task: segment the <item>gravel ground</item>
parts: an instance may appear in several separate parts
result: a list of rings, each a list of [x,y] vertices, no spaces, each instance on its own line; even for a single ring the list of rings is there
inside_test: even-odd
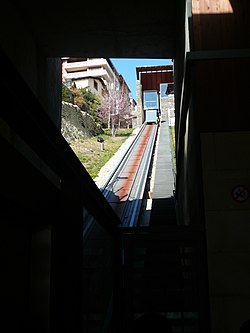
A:
[[[111,173],[117,165],[117,164],[131,144],[135,138],[140,129],[141,128],[136,128],[128,138],[111,158],[101,169],[98,175],[94,180],[96,184],[100,189],[102,186],[106,181]]]

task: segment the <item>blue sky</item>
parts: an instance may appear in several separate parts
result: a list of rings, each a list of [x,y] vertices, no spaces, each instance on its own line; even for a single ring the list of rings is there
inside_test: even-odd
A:
[[[126,59],[114,58],[110,58],[110,59],[118,72],[122,75],[125,80],[131,91],[131,95],[135,100],[136,98],[136,67],[144,66],[167,65],[173,64],[171,59]]]

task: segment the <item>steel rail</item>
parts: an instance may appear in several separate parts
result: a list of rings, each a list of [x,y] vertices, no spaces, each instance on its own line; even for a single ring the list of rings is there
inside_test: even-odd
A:
[[[145,185],[148,177],[148,173],[152,158],[153,150],[158,127],[157,125],[145,125],[141,129],[123,157],[121,159],[117,166],[113,171],[102,190],[103,195],[105,196],[107,200],[113,207],[121,221],[121,226],[136,226],[145,189]]]
[[[110,195],[111,197],[112,188],[114,185],[117,179],[131,156],[141,136],[145,129],[146,125],[146,123],[144,123],[127,149],[118,161],[115,167],[111,170],[104,183],[100,188],[100,190],[108,202]],[[84,222],[83,233],[83,238],[85,242],[87,238],[94,225],[95,221],[95,218],[85,209],[83,209]]]
[[[123,226],[126,227],[134,227],[138,225],[138,220],[140,212],[142,202],[145,190],[145,188],[148,176],[149,169],[151,164],[154,147],[156,139],[157,130],[158,126],[155,125],[151,134],[148,141],[147,145],[145,149],[139,166],[136,173],[133,184],[132,184],[129,196],[121,218]]]
[[[146,123],[144,123],[141,127],[139,131],[136,135],[130,146],[129,146],[125,152],[118,161],[115,167],[112,169],[103,185],[102,185],[100,189],[103,194],[106,198],[107,200],[108,195],[108,191],[110,184],[115,181],[117,174],[119,174],[121,170],[127,162],[128,159],[131,155],[131,153],[135,147],[139,140],[146,126]]]

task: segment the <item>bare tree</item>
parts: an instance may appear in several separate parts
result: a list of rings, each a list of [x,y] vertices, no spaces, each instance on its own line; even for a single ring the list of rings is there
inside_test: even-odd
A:
[[[128,94],[125,93],[123,89],[118,90],[113,90],[106,92],[102,99],[100,107],[98,111],[98,116],[105,125],[112,130],[110,131],[114,137],[117,128],[120,128],[126,126],[131,113],[131,108],[129,99]]]

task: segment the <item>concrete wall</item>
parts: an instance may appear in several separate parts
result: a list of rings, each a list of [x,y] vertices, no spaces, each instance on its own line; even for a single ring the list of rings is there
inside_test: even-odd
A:
[[[141,84],[139,80],[137,80],[136,83],[136,94],[137,112],[137,127],[139,127],[143,124],[144,120],[143,108],[142,101],[142,89]]]

